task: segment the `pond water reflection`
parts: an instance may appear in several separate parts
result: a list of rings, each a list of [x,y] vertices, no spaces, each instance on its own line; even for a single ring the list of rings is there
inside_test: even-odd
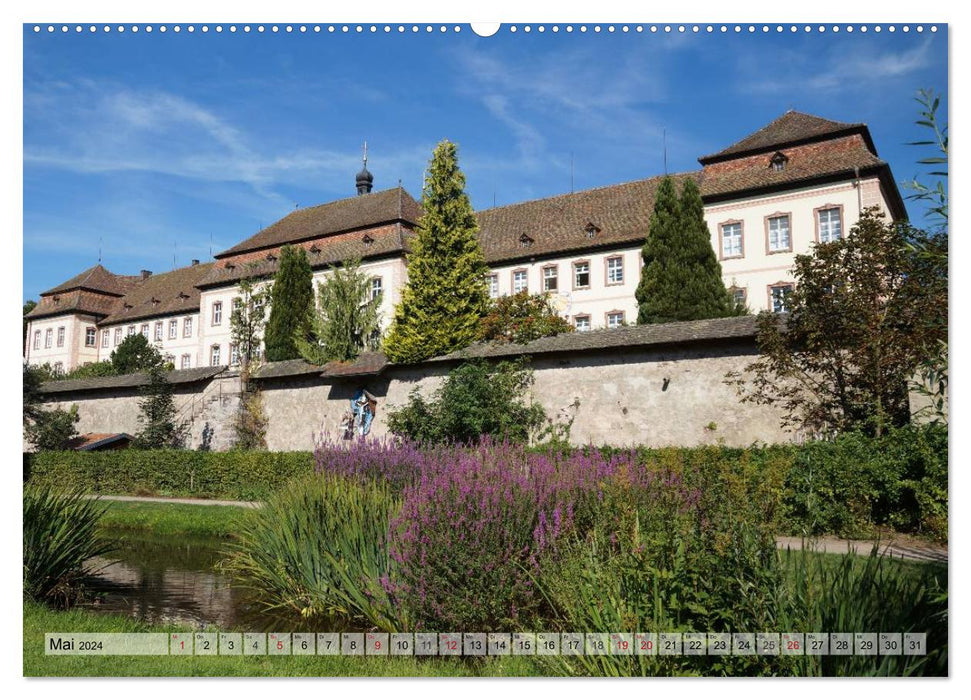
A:
[[[227,541],[217,538],[174,536],[150,536],[139,533],[114,535],[111,539],[114,549],[108,556],[88,561],[94,573],[87,586],[95,595],[83,606],[92,610],[124,614],[149,623],[187,623],[196,627],[213,626],[226,630],[273,631],[338,631],[350,629],[343,621],[308,621],[299,618],[271,615],[261,611],[247,591],[234,584],[231,578],[218,568]]]

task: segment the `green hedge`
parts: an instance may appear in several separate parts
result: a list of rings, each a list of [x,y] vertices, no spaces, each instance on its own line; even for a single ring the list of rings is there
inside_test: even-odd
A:
[[[266,498],[293,477],[313,473],[313,455],[309,452],[217,452],[174,450],[142,451],[133,449],[101,452],[43,452],[30,456],[29,477],[31,483],[55,485],[64,488],[76,487],[104,495],[151,495],[248,500],[260,500]]]

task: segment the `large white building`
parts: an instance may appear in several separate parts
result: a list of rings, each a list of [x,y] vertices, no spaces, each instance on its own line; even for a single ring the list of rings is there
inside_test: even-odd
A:
[[[194,264],[162,274],[116,275],[98,265],[43,293],[37,307],[30,312],[24,359],[31,364],[49,363],[64,371],[107,358],[127,334],[143,333],[173,359],[176,369],[235,364],[229,321],[241,278],[273,275],[282,245],[298,245],[306,248],[317,281],[323,279],[328,267],[356,257],[371,277],[373,294],[380,294],[382,321],[387,325],[407,278],[407,254],[422,209],[403,188],[371,192],[372,176],[365,168],[357,177],[357,196],[295,211],[215,257],[214,262]],[[791,111],[721,152],[700,158],[701,170],[671,176],[678,182],[693,177],[701,189],[711,241],[720,261],[726,285],[753,310],[783,310],[795,254],[808,252],[814,243],[839,238],[855,223],[864,208],[876,205],[897,221],[907,216],[888,164],[879,158],[866,125],[841,123]],[[559,312],[580,330],[617,326],[637,321],[635,291],[640,277],[641,249],[647,235],[658,177],[478,211],[481,244],[491,271],[487,282],[493,297],[523,290],[550,293]]]

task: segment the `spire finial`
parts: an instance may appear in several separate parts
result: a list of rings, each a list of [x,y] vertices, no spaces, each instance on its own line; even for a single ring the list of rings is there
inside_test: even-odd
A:
[[[373,185],[373,176],[367,169],[367,143],[365,139],[363,143],[363,166],[361,171],[357,174],[356,181],[357,193],[360,195],[370,193]]]

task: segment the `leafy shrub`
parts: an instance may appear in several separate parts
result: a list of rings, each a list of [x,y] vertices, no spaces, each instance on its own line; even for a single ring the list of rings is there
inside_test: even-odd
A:
[[[868,536],[877,525],[904,531],[921,532],[947,538],[947,428],[939,425],[894,429],[880,438],[870,438],[858,433],[846,433],[829,442],[812,442],[800,447],[795,464],[786,483],[787,499],[793,522],[806,534],[835,533],[847,536]]]
[[[244,520],[225,565],[245,586],[255,591],[257,598],[268,610],[298,612],[303,618],[324,619],[337,615],[391,632],[406,625],[400,611],[394,606],[385,588],[389,583],[393,565],[386,544],[389,520],[396,510],[396,503],[388,488],[374,483],[356,483],[340,477],[309,476],[293,482]]]
[[[427,400],[416,389],[411,393],[408,404],[388,411],[388,426],[392,433],[421,444],[451,443],[473,444],[483,436],[524,443],[545,421],[545,412],[539,404],[532,402],[526,394],[534,378],[523,360],[503,361],[494,365],[479,359],[465,362],[452,370],[439,389]]]
[[[78,435],[76,426],[80,419],[77,405],[72,405],[68,411],[58,408],[47,410],[40,409],[36,411],[34,418],[25,428],[25,433],[28,441],[39,451],[59,450],[64,448],[67,442]]]
[[[310,452],[212,452],[177,450],[119,450],[100,452],[44,452],[32,456],[30,462],[30,483],[83,490],[89,493],[182,496],[252,500],[264,499],[280,489],[293,477],[312,474],[313,460]]]
[[[23,585],[25,598],[62,605],[75,601],[81,594],[80,583],[86,573],[85,562],[89,559],[107,552],[109,547],[96,537],[96,526],[106,507],[93,500],[85,498],[78,491],[64,492],[45,486],[29,486],[24,489],[23,500]]]
[[[546,294],[531,295],[526,291],[500,297],[491,301],[488,313],[480,320],[479,341],[508,342],[524,344],[536,339],[575,331],[573,326],[556,312]]]

